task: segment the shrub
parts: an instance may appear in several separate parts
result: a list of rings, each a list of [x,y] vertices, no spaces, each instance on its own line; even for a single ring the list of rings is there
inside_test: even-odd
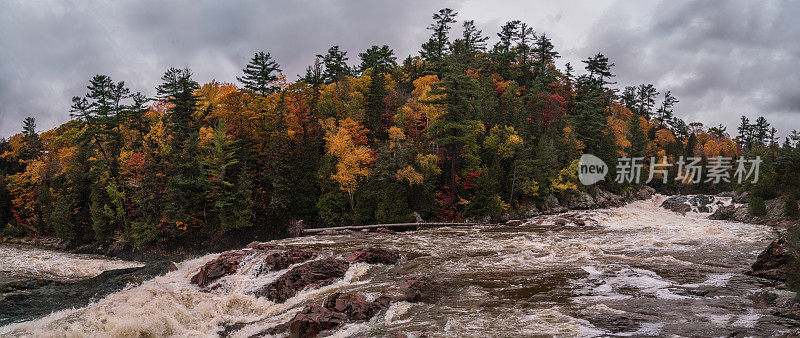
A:
[[[762,198],[758,196],[751,196],[749,202],[749,209],[751,214],[757,216],[762,216],[766,214],[766,206],[764,202],[763,198]]]
[[[797,217],[800,213],[798,209],[798,204],[797,200],[792,193],[786,198],[785,203],[785,212],[786,216],[793,217]]]

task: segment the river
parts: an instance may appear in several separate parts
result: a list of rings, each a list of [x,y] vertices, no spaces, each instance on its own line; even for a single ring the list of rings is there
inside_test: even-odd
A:
[[[383,293],[396,291],[403,279],[413,275],[428,275],[449,283],[452,289],[436,304],[393,303],[390,308],[367,322],[348,324],[332,334],[336,336],[384,336],[402,332],[410,336],[655,336],[774,336],[799,327],[799,322],[772,315],[754,306],[749,296],[762,289],[775,290],[778,284],[742,274],[775,235],[774,230],[766,226],[707,220],[707,214],[690,213],[684,216],[657,207],[665,197],[659,195],[650,200],[632,202],[625,207],[579,212],[580,217],[589,220],[586,226],[544,224],[519,226],[437,228],[396,234],[379,233],[356,236],[313,236],[276,241],[279,246],[312,249],[339,256],[361,247],[380,246],[398,249],[405,257],[395,266],[352,264],[344,278],[332,285],[302,292],[281,305],[250,294],[286,271],[258,275],[258,256],[246,261],[236,274],[223,278],[216,289],[205,293],[188,281],[213,254],[179,263],[178,270],[106,297],[84,308],[65,310],[40,319],[0,328],[0,336],[87,336],[216,336],[225,324],[246,323],[230,335],[242,338],[288,320],[307,303],[319,304],[333,291],[356,291],[375,298]],[[84,270],[89,276],[97,272],[80,257],[53,253],[61,271]],[[1,255],[15,255],[12,249],[4,248]],[[46,258],[35,262],[51,265]]]

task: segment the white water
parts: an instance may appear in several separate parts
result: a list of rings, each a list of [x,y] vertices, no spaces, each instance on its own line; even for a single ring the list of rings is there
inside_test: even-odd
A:
[[[359,333],[381,336],[402,332],[412,336],[517,336],[524,335],[579,336],[615,335],[626,336],[657,335],[727,335],[736,331],[749,336],[784,332],[799,323],[774,316],[753,307],[748,295],[774,284],[743,275],[743,271],[774,236],[770,227],[708,220],[705,214],[690,213],[684,217],[658,207],[664,197],[658,196],[651,200],[635,202],[625,207],[581,213],[597,221],[599,226],[539,226],[442,228],[395,234],[373,234],[349,237],[317,236],[276,241],[281,247],[297,247],[321,251],[327,255],[342,255],[356,248],[378,245],[398,249],[406,258],[395,266],[353,264],[343,279],[330,286],[302,292],[281,305],[252,295],[253,291],[280,276],[285,270],[258,276],[259,258],[251,255],[237,274],[220,279],[218,288],[205,293],[188,281],[215,254],[179,263],[178,270],[111,295],[84,308],[61,311],[41,319],[0,328],[0,336],[218,336],[224,324],[242,323],[246,326],[231,333],[235,337],[245,337],[290,319],[306,303],[320,304],[328,294],[337,291],[362,292],[371,298],[397,292],[401,282],[410,275],[429,275],[452,284],[454,290],[435,305],[398,302],[366,323],[350,323],[332,334],[343,337]]]
[[[79,255],[27,246],[9,245],[0,245],[0,282],[15,281],[30,278],[38,278],[62,281],[69,281],[83,279],[99,275],[103,271],[141,266],[141,263],[110,259],[101,256]]]

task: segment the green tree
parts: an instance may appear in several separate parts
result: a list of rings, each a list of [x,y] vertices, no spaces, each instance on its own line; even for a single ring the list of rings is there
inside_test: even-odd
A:
[[[243,70],[244,76],[236,78],[247,88],[265,96],[276,92],[279,88],[275,83],[278,79],[277,73],[282,71],[278,63],[271,57],[270,53],[260,51],[255,54]]]
[[[455,17],[458,13],[449,8],[444,8],[433,15],[434,22],[427,28],[433,32],[429,40],[423,44],[420,54],[425,60],[435,62],[442,61],[450,46],[450,43],[448,37],[448,33],[451,28],[450,25],[456,22]]]

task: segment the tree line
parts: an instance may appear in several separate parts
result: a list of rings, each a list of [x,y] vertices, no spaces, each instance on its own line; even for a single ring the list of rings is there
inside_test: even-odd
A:
[[[577,160],[583,152],[595,154],[613,166],[618,156],[678,157],[763,156],[762,179],[751,188],[760,199],[774,196],[778,186],[795,194],[799,191],[800,137],[795,131],[781,146],[763,116],[752,124],[743,116],[738,136],[732,139],[723,126],[705,128],[701,123],[687,123],[673,113],[678,100],[667,90],[662,96],[652,84],[615,88],[613,63],[601,53],[586,58],[577,72],[570,63],[557,68],[558,53],[549,37],[522,21],[509,21],[500,28],[495,45],[470,19],[459,23],[456,11],[445,9],[433,14],[429,40],[422,45],[418,55],[399,60],[388,45],[376,45],[359,54],[352,66],[347,52],[336,45],[316,57],[303,76],[293,82],[286,79],[277,61],[266,50],[255,54],[237,78],[238,84],[213,81],[202,85],[194,80],[191,69],[169,68],[151,98],[103,74],[90,78],[84,96],[73,97],[69,122],[39,134],[33,117],[24,119],[22,132],[0,142],[0,222],[6,235],[52,235],[80,242],[126,241],[140,248],[155,245],[212,245],[222,240],[244,236],[281,237],[290,221],[300,219],[319,226],[332,226],[411,221],[415,211],[424,218],[453,221],[493,217],[521,211],[554,197],[562,201],[579,192],[595,193],[598,188],[621,193],[637,187],[607,180],[588,188],[577,182]],[[654,180],[657,189],[707,191],[737,188],[693,182]]]

